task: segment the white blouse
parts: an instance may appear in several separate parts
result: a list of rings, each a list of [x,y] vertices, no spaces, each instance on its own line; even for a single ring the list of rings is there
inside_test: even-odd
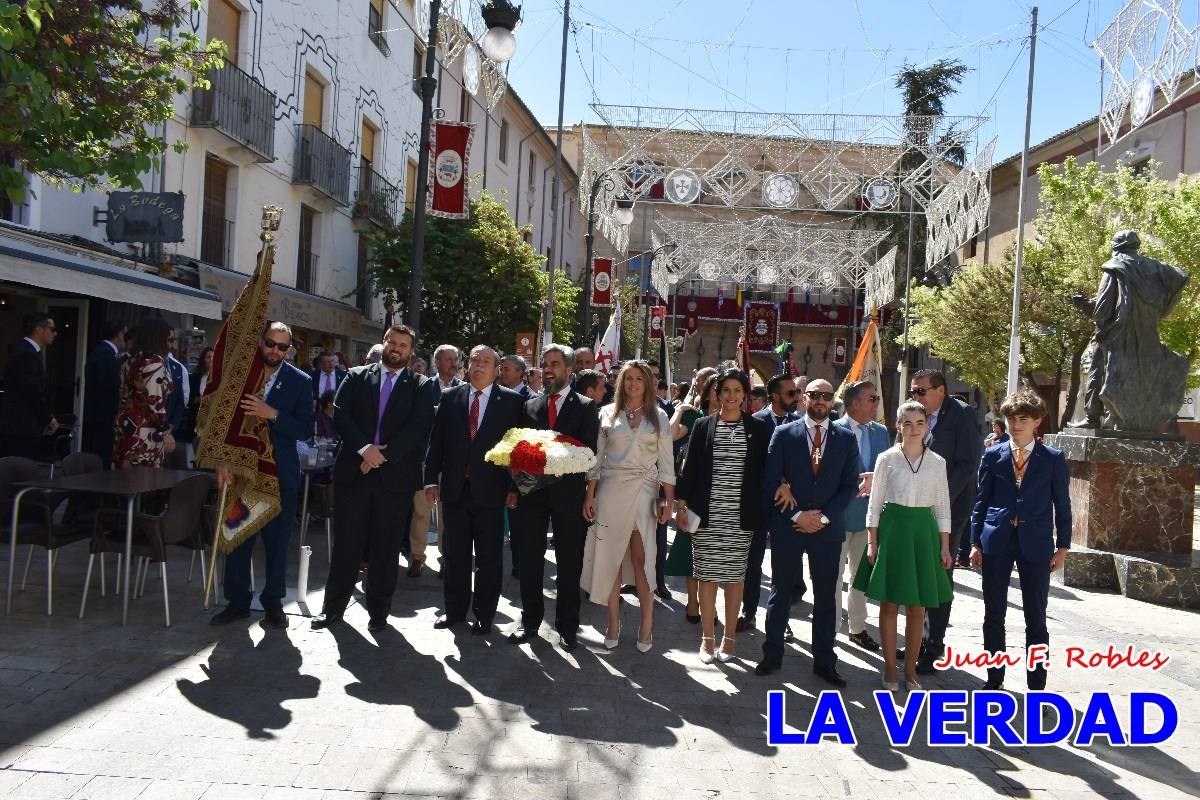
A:
[[[892,503],[915,508],[927,507],[932,508],[940,532],[949,532],[951,516],[949,494],[945,460],[931,450],[926,450],[918,470],[915,475],[898,444],[880,454],[876,462],[868,505],[866,524],[868,528],[877,528],[885,504]]]

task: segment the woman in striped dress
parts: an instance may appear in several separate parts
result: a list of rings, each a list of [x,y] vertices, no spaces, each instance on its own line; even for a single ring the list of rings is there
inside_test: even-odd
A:
[[[698,580],[702,636],[699,658],[707,665],[716,659],[726,663],[734,658],[736,626],[742,600],[743,585],[754,530],[765,527],[762,478],[769,436],[766,423],[744,412],[744,404],[749,392],[749,380],[740,369],[725,369],[717,376],[718,412],[695,422],[684,467],[677,486],[680,525],[685,523],[688,507],[701,518],[700,528],[693,538],[693,576]],[[725,601],[724,634],[719,652],[715,652],[716,596],[718,587],[723,588]]]

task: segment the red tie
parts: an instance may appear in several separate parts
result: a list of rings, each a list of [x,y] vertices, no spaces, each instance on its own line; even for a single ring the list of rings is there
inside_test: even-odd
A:
[[[549,426],[552,430],[555,426],[557,418],[557,405],[558,395],[551,395],[549,398],[548,416]]]
[[[476,389],[473,394],[473,398],[471,403],[469,415],[469,434],[471,441],[475,438],[478,430],[479,416],[479,400],[480,392]]]

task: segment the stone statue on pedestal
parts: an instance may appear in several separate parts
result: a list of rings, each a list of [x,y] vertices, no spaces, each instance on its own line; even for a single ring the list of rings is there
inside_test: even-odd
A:
[[[1102,266],[1103,275],[1095,298],[1077,295],[1072,298],[1078,308],[1093,319],[1096,325],[1085,392],[1086,419],[1075,426],[1157,434],[1175,416],[1183,401],[1190,366],[1188,357],[1182,356],[1162,344],[1158,329],[1160,320],[1173,310],[1189,278],[1182,270],[1138,254],[1140,239],[1134,231],[1121,231],[1113,238],[1111,259]]]

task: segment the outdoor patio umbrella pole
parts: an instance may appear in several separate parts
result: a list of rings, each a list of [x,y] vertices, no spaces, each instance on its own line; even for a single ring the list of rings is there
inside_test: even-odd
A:
[[[228,484],[224,484],[221,488],[217,506],[211,557],[206,578],[203,609],[208,610],[210,603],[210,596],[213,586],[222,518],[228,491]]]

